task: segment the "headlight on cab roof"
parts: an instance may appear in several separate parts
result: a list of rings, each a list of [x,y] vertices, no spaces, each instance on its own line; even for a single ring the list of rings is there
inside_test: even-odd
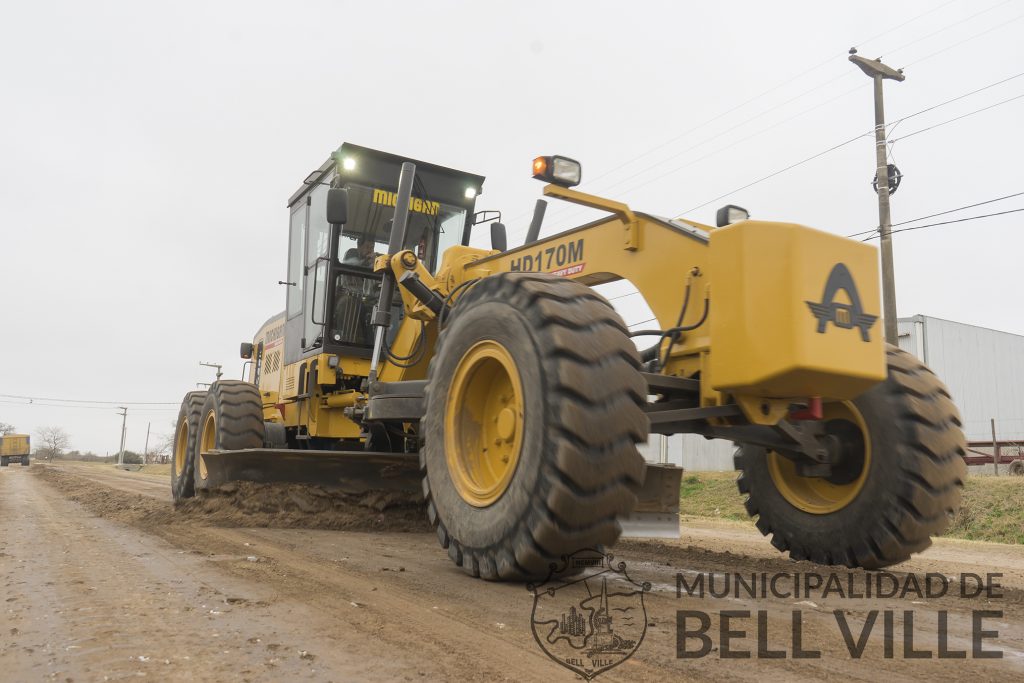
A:
[[[572,187],[578,185],[581,181],[581,165],[578,161],[562,156],[555,155],[553,156],[541,156],[534,159],[533,164],[533,177],[548,182],[565,187]]]
[[[744,208],[734,205],[727,205],[717,210],[716,223],[717,227],[724,227],[731,224],[747,220],[749,219],[749,212]]]

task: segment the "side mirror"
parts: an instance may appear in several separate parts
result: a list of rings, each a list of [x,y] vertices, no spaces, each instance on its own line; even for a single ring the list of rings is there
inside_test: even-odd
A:
[[[461,243],[464,246],[469,246],[473,227],[479,225],[495,221],[501,221],[501,212],[496,210],[482,210],[475,213],[470,224],[464,228]]]
[[[483,210],[475,212],[473,216],[472,225],[478,225],[489,222],[501,220],[501,212],[497,210]]]
[[[251,359],[253,354],[253,344],[248,342],[243,342],[240,346],[240,357],[243,359]]]
[[[505,225],[499,222],[494,222],[490,224],[491,240],[491,248],[503,252],[507,250],[507,237]]]
[[[330,188],[327,195],[326,210],[327,222],[331,224],[345,224],[347,221],[347,190],[343,188]]]

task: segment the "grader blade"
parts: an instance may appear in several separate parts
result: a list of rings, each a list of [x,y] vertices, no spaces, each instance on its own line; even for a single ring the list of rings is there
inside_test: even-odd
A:
[[[672,465],[647,463],[644,485],[638,493],[638,503],[633,512],[627,516],[618,518],[623,530],[622,537],[633,538],[680,538],[679,516],[680,510],[680,488],[683,469]]]
[[[421,475],[416,454],[369,452],[254,448],[229,451],[208,451],[201,454],[213,486],[232,481],[249,481],[263,483],[294,483],[314,485],[347,494],[356,495],[372,491],[383,491],[407,493],[418,498],[422,496]]]

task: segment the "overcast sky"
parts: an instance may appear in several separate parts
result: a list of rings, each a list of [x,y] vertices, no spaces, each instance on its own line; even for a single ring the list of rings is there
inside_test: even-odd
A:
[[[529,177],[530,160],[537,154],[561,153],[583,161],[583,190],[618,198],[649,214],[678,215],[713,224],[715,208],[728,202],[745,206],[758,219],[792,221],[845,235],[876,227],[873,141],[868,136],[747,189],[732,191],[872,129],[871,81],[845,58],[850,45],[907,71],[905,83],[886,83],[886,110],[890,121],[1024,72],[1024,3],[1019,0],[937,0],[933,2],[517,2],[8,2],[0,17],[0,394],[66,399],[171,402],[214,375],[198,361],[223,362],[228,377],[240,377],[238,345],[284,305],[287,199],[343,140],[488,176],[477,208],[501,209],[515,245],[520,242],[541,185]],[[899,315],[921,313],[1023,334],[1022,213],[894,235]],[[895,143],[892,152],[905,177],[892,203],[894,223],[1024,191],[1021,98]],[[76,449],[116,452],[121,424],[115,410],[15,404],[0,396],[0,420],[32,434],[42,425],[62,425]],[[901,122],[891,133],[894,139],[1024,93],[1024,76]],[[149,421],[156,440],[169,431],[178,408],[146,409],[129,409],[127,447],[142,450]],[[1024,196],[933,219],[938,221],[1024,207]],[[548,232],[589,219],[588,214],[552,205]],[[629,324],[648,315],[638,296],[616,300]]]

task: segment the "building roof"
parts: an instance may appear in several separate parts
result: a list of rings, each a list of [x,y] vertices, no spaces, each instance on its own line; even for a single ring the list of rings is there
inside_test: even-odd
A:
[[[968,323],[960,322],[938,317],[921,314],[917,314],[909,317],[900,317],[896,320],[900,323],[904,323],[923,322],[928,319],[941,321],[946,323],[968,327],[986,331],[1009,335],[1024,340],[1024,335]]]

